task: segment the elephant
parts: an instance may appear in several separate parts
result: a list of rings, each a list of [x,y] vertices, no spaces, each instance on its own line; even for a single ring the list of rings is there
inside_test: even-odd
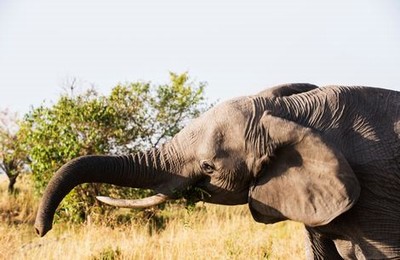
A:
[[[121,199],[105,197],[97,197],[102,201],[114,206],[139,208],[152,206],[181,197],[184,190],[199,201],[225,205],[248,204],[251,214],[255,221],[267,224],[288,220],[304,223],[307,240],[307,254],[310,259],[375,259],[400,258],[400,92],[380,88],[357,86],[320,86],[304,83],[282,85],[267,89],[257,94],[231,99],[216,105],[192,121],[169,141],[161,146],[137,153],[118,156],[100,155],[83,156],[70,161],[61,167],[52,178],[45,190],[38,211],[35,223],[36,232],[42,237],[52,228],[53,216],[60,202],[74,187],[82,183],[107,183],[126,187],[152,189],[155,195],[142,199]],[[208,195],[201,196],[195,191],[201,189]]]

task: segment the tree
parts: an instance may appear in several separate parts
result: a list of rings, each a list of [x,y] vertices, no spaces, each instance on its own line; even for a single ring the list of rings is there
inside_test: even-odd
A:
[[[170,84],[160,85],[154,85],[149,82],[140,82],[121,84],[113,88],[109,96],[101,95],[92,89],[78,95],[62,95],[58,101],[51,107],[40,106],[29,113],[25,118],[22,129],[26,134],[26,144],[29,148],[34,181],[38,193],[42,193],[50,178],[59,167],[68,161],[79,156],[91,154],[116,154],[129,153],[161,144],[178,132],[189,119],[195,117],[206,108],[204,93],[205,84],[190,81],[187,73],[179,75],[170,73]],[[77,188],[66,198],[61,211],[71,219],[83,220],[88,212],[105,209],[100,207],[91,207],[97,203],[93,196],[100,194],[119,196],[130,196],[147,195],[140,191],[132,189],[115,189],[111,185],[85,184]]]
[[[28,171],[27,162],[28,164],[28,159],[27,154],[23,147],[21,140],[23,139],[19,130],[17,115],[16,113],[13,113],[8,110],[0,111],[0,168],[3,173],[7,175],[9,181],[8,188],[8,193],[14,193],[15,189],[14,187],[16,182],[17,178],[20,174]]]

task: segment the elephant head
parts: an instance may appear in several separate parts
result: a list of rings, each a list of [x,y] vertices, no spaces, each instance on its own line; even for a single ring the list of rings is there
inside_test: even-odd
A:
[[[272,104],[282,95],[287,96],[302,92],[300,88],[288,88],[283,86],[283,94],[279,95],[279,89],[259,95],[238,98],[223,103],[207,111],[181,131],[168,143],[146,152],[119,157],[109,156],[87,156],[76,159],[63,166],[52,178],[45,191],[37,216],[35,226],[38,233],[42,236],[51,229],[54,212],[65,195],[75,186],[87,182],[109,183],[129,187],[153,189],[157,195],[141,200],[122,200],[100,197],[100,200],[113,205],[127,207],[144,207],[159,204],[168,199],[176,199],[178,193],[192,187],[202,188],[208,195],[197,199],[216,204],[235,205],[248,203],[255,220],[266,223],[289,219],[300,221],[310,226],[324,225],[351,207],[358,198],[360,190],[358,182],[351,168],[342,154],[312,129],[275,115]],[[305,91],[313,89],[312,85],[306,85]]]

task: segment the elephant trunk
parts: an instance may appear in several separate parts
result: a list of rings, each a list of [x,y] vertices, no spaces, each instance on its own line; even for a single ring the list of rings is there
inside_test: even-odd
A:
[[[36,231],[40,236],[44,236],[52,227],[53,217],[58,206],[64,197],[76,186],[83,183],[105,183],[134,188],[159,189],[166,184],[167,190],[161,191],[166,193],[183,185],[182,180],[177,174],[171,174],[178,171],[171,164],[171,160],[161,155],[160,149],[153,149],[145,153],[123,156],[82,156],[67,163],[59,169],[50,181],[45,191],[36,217],[35,226]],[[166,199],[173,194],[166,194],[164,199]]]

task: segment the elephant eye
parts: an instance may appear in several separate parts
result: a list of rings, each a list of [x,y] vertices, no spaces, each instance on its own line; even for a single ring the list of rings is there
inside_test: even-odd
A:
[[[212,174],[215,170],[215,166],[211,162],[203,160],[203,161],[200,162],[201,169],[206,173],[208,174]]]

